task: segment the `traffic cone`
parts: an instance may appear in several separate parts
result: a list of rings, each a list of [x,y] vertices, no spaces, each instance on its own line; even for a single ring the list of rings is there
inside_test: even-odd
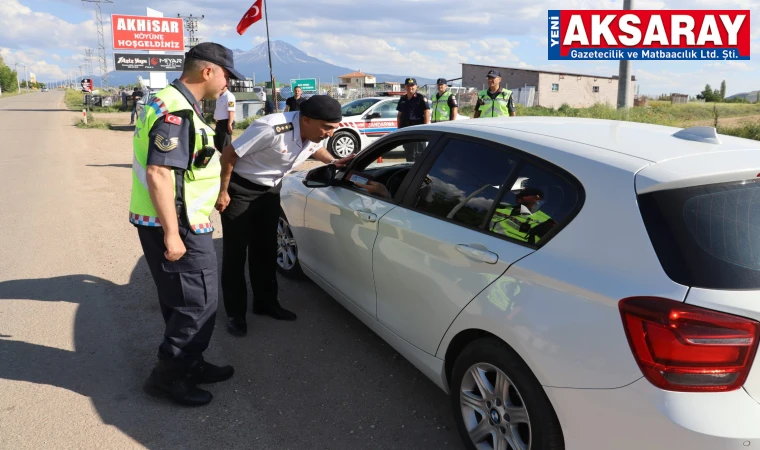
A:
[[[383,163],[383,159],[381,155],[377,160],[377,163]]]

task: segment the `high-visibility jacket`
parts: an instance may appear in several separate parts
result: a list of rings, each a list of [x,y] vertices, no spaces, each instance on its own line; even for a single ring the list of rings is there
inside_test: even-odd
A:
[[[431,117],[433,123],[442,121],[446,121],[450,120],[451,109],[449,106],[448,101],[452,94],[448,90],[439,97],[441,98],[436,98],[437,94],[432,96],[431,100],[432,104],[432,119]]]
[[[138,118],[133,142],[132,189],[129,218],[130,222],[138,226],[161,227],[157,212],[150,197],[146,177],[146,170],[150,131],[157,120],[169,113],[191,121],[190,130],[194,130],[195,135],[188,133],[188,137],[180,137],[194,142],[193,154],[189,158],[186,169],[182,171],[172,169],[173,188],[178,222],[189,226],[194,235],[214,232],[209,218],[219,193],[221,168],[219,155],[216,151],[205,168],[195,167],[192,162],[198,151],[203,148],[202,129],[208,137],[206,141],[212,144],[214,132],[197,113],[184,95],[176,88],[170,85],[159,92],[145,106],[145,110]],[[182,187],[180,196],[177,191],[178,184]]]
[[[489,95],[489,91],[487,90],[480,91],[478,95],[479,99],[484,103],[479,107],[480,117],[492,117],[509,116],[510,114],[508,106],[509,100],[513,92],[504,88],[501,93],[493,100]]]
[[[529,215],[520,213],[520,205],[513,207],[512,206],[496,209],[492,218],[490,228],[494,232],[499,233],[520,241],[532,244],[536,244],[540,238],[536,233],[535,228],[552,219],[546,214],[540,210]]]

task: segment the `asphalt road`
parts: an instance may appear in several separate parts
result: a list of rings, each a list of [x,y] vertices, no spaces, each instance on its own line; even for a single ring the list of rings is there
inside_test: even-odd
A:
[[[3,229],[0,238],[0,449],[136,448],[313,449],[430,449],[461,448],[450,411],[448,397],[378,337],[312,283],[281,280],[281,302],[299,314],[298,322],[285,323],[250,315],[248,337],[236,339],[225,332],[225,314],[221,309],[207,360],[235,365],[236,373],[231,381],[209,387],[216,399],[200,409],[180,407],[145,396],[140,387],[154,363],[163,328],[154,287],[135,232],[127,219],[131,177],[131,127],[122,131],[80,130],[71,125],[80,114],[64,110],[63,93],[54,91],[0,99],[0,132],[4,143],[0,160],[0,207]],[[215,214],[217,252],[221,257],[221,225]]]

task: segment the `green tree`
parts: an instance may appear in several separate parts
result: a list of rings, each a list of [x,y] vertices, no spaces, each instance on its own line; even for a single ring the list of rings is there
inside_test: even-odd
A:
[[[720,91],[720,99],[721,101],[725,100],[726,92],[726,82],[724,79],[721,84]]]
[[[18,90],[16,79],[17,73],[5,64],[5,63],[1,55],[0,58],[0,86],[3,92],[14,91]]]

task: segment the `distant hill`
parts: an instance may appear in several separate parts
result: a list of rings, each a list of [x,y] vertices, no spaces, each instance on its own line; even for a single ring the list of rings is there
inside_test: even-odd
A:
[[[735,94],[730,96],[726,97],[726,99],[740,98],[745,99],[751,102],[757,102],[760,98],[760,90],[755,90],[757,91],[751,91],[751,92]]]
[[[272,61],[276,81],[287,83],[290,79],[299,78],[318,78],[321,83],[338,83],[338,77],[353,72],[357,70],[331,64],[320,60],[307,54],[296,47],[283,41],[271,41]],[[270,76],[269,67],[269,61],[266,41],[247,51],[237,49],[233,50],[236,68],[245,76],[253,79],[255,74],[256,83],[269,80]],[[149,78],[149,72],[114,72],[109,72],[109,86],[115,86],[133,84],[137,82],[137,77],[142,76],[144,80]],[[369,74],[375,76],[378,82],[401,82],[409,76],[415,77],[419,85],[426,84],[434,84],[435,80],[408,74],[397,75],[376,73]],[[167,72],[167,81],[171,81],[179,76],[179,72]],[[100,76],[92,76],[96,87],[100,85]]]

